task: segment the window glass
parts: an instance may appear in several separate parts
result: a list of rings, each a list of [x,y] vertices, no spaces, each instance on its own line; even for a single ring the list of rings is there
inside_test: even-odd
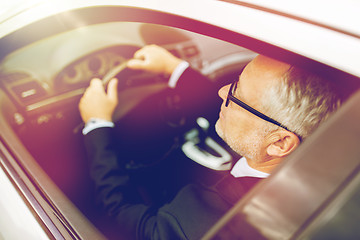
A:
[[[179,97],[169,88],[165,90],[158,85],[166,80],[163,76],[126,69],[117,75],[120,81],[119,92],[119,106],[115,114],[116,130],[119,136],[119,150],[121,157],[131,159],[139,165],[147,166],[144,172],[135,173],[136,182],[151,188],[157,185],[168,188],[172,184],[177,185],[170,193],[175,194],[179,187],[192,180],[194,176],[210,184],[223,175],[222,171],[218,172],[213,169],[225,170],[230,168],[233,153],[216,135],[214,125],[218,117],[221,101],[217,94],[219,88],[237,78],[240,71],[256,54],[244,48],[215,39],[183,30],[154,24],[127,22],[110,22],[101,24],[85,26],[41,40],[10,53],[0,64],[2,86],[1,93],[4,97],[2,112],[9,125],[24,146],[55,183],[92,223],[107,235],[114,222],[106,216],[105,210],[99,207],[94,191],[94,184],[89,175],[89,168],[84,146],[82,131],[83,126],[78,109],[78,102],[92,78],[102,78],[115,67],[132,57],[137,50],[146,45],[155,44],[163,47],[176,56],[188,62],[195,69],[208,77],[211,94],[204,91],[209,86],[203,86],[200,100],[192,103],[189,107],[178,107]],[[193,143],[206,133],[212,138],[210,155],[203,154]],[[155,166],[157,179],[149,181],[150,171]],[[199,117],[204,117],[206,124],[199,124],[195,121]],[[168,179],[172,170],[176,170],[177,178]],[[213,164],[206,165],[208,156],[212,156]],[[174,162],[165,160],[176,159],[177,168],[173,167]],[[188,95],[184,93],[180,98],[186,99]],[[197,106],[202,106],[199,114]],[[181,146],[187,142],[186,149]],[[186,171],[187,175],[179,174]],[[202,100],[204,105],[198,105]]]

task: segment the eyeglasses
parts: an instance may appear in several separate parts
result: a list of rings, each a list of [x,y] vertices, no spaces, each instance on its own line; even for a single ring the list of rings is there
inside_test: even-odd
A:
[[[293,132],[290,130],[285,126],[273,119],[260,112],[253,108],[248,105],[242,101],[233,96],[234,95],[237,85],[238,80],[236,79],[231,85],[228,93],[227,98],[225,105],[227,108],[230,102],[231,101],[238,105],[244,109],[255,115],[260,118],[266,121],[274,124],[288,131]],[[295,133],[299,138],[301,140],[300,136]]]

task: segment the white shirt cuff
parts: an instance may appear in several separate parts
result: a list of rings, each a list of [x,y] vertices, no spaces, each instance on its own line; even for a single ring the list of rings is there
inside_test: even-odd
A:
[[[82,131],[83,135],[85,135],[89,133],[91,131],[99,128],[106,127],[110,127],[112,128],[116,125],[113,122],[101,119],[93,118],[91,118],[86,124]]]
[[[178,81],[180,77],[183,73],[189,66],[189,63],[185,61],[182,61],[175,69],[171,75],[169,80],[168,85],[171,88],[175,88]]]

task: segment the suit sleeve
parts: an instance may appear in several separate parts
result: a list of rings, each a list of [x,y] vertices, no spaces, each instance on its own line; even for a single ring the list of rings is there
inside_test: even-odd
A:
[[[214,107],[217,111],[221,103],[220,97],[218,97],[217,93],[219,89],[219,84],[211,80],[197,71],[189,67],[183,73],[179,79],[175,89],[174,88],[174,93],[178,95],[180,99],[181,108],[184,109],[189,116],[194,118],[198,116],[202,116],[206,117],[214,113]]]

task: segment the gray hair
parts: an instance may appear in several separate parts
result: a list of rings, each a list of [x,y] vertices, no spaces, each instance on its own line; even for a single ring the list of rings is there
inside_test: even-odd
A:
[[[297,134],[303,139],[310,135],[313,131],[333,113],[338,109],[341,104],[341,99],[334,86],[330,81],[306,71],[292,66],[283,76],[280,82],[268,90],[262,104],[265,113],[285,126],[291,131]]]

